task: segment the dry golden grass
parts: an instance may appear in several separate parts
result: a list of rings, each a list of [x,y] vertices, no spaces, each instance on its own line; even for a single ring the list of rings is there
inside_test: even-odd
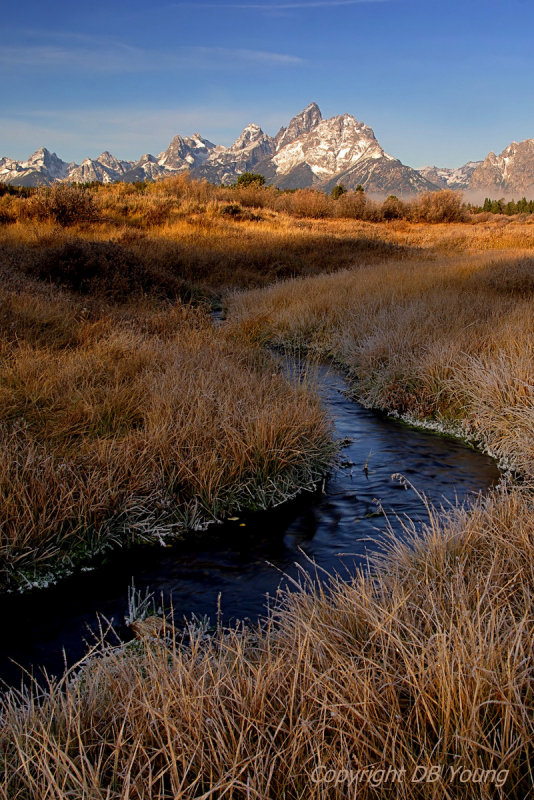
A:
[[[3,259],[18,263],[33,275],[45,253],[56,252],[69,245],[83,243],[96,243],[121,249],[125,261],[137,263],[153,274],[165,275],[184,282],[185,287],[215,291],[231,288],[243,288],[267,285],[277,279],[337,270],[361,263],[375,262],[386,257],[403,258],[417,251],[409,245],[400,245],[384,231],[368,223],[306,220],[298,221],[284,215],[273,215],[259,222],[241,221],[207,211],[157,227],[145,228],[125,225],[113,226],[106,223],[96,226],[62,228],[46,223],[31,224],[24,222],[0,228],[0,246],[3,250]]]
[[[470,513],[455,511],[447,520],[434,516],[424,536],[405,545],[396,543],[373,576],[361,574],[350,583],[336,579],[329,594],[309,586],[291,594],[259,629],[221,630],[212,635],[193,623],[184,637],[168,626],[165,638],[146,637],[137,642],[90,656],[84,666],[42,692],[37,688],[4,696],[0,747],[1,797],[33,799],[73,797],[97,800],[208,798],[312,800],[385,797],[472,800],[490,797],[523,800],[531,796],[534,714],[532,664],[534,577],[534,527],[524,499],[518,491],[481,501]],[[347,772],[372,766],[398,769],[399,781],[375,785],[364,780],[350,785]],[[415,768],[440,765],[443,771],[436,782],[411,782]],[[465,770],[482,770],[490,779],[473,783],[458,776]]]
[[[242,336],[283,347],[302,348],[334,357],[348,369],[357,395],[367,405],[397,412],[461,423],[466,434],[529,477],[534,476],[534,257],[526,250],[494,256],[485,253],[403,262],[391,262],[319,277],[282,282],[262,291],[234,295],[229,301],[231,315]]]
[[[0,369],[0,551],[4,586],[22,572],[31,575],[85,558],[106,543],[162,536],[227,514],[239,507],[264,508],[317,479],[327,465],[332,452],[328,425],[317,401],[304,386],[290,386],[269,357],[254,348],[228,341],[223,332],[214,330],[206,312],[176,303],[165,305],[148,300],[123,306],[103,305],[58,292],[49,297],[27,290],[1,292],[0,317],[2,363]]]
[[[26,264],[29,271],[36,268],[36,255],[75,241],[110,244],[121,249],[128,264],[134,261],[147,272],[182,282],[182,297],[192,291],[263,286],[281,278],[318,274],[387,259],[423,258],[429,253],[532,248],[534,241],[534,216],[493,217],[488,221],[484,215],[465,216],[452,214],[452,222],[431,225],[416,221],[427,215],[425,203],[439,206],[451,193],[440,193],[415,205],[406,219],[385,220],[379,206],[361,198],[360,193],[349,193],[336,200],[309,189],[283,194],[269,187],[233,189],[214,186],[180,177],[138,187],[129,183],[100,186],[82,192],[79,188],[58,186],[54,203],[43,189],[28,198],[5,195],[0,198],[0,222],[0,243],[4,258]],[[368,217],[360,220],[358,208],[363,203]]]
[[[184,637],[169,624],[165,635],[114,648],[104,645],[78,670],[43,690],[36,686],[4,695],[0,733],[1,797],[40,800],[65,797],[88,800],[207,798],[311,800],[396,797],[459,800],[523,800],[533,795],[534,510],[530,485],[534,476],[533,225],[520,219],[432,226],[403,221],[380,223],[341,219],[298,220],[260,203],[254,189],[239,204],[263,219],[221,211],[233,199],[181,180],[140,197],[134,187],[98,190],[95,205],[110,205],[100,220],[62,231],[46,222],[22,221],[3,227],[3,254],[31,273],[36,248],[53,246],[75,236],[83,241],[119,240],[147,267],[149,252],[182,254],[170,273],[184,281],[200,275],[207,286],[261,285],[276,276],[271,260],[304,265],[282,274],[313,275],[228,298],[232,323],[215,335],[196,311],[154,309],[156,301],[109,306],[104,298],[65,303],[55,290],[34,302],[34,283],[2,303],[5,371],[1,384],[6,428],[23,415],[26,422],[13,433],[22,455],[10,463],[22,492],[30,473],[36,480],[35,498],[46,507],[46,469],[57,482],[56,461],[36,455],[37,432],[55,453],[101,465],[112,451],[122,455],[117,474],[110,470],[106,490],[159,475],[177,480],[175,445],[189,495],[221,503],[243,475],[261,498],[264,478],[278,467],[301,470],[311,457],[323,460],[329,444],[323,418],[314,400],[276,375],[253,345],[263,343],[335,357],[349,370],[355,393],[368,404],[456,424],[522,473],[524,486],[498,490],[469,510],[455,509],[445,518],[434,513],[424,535],[394,542],[371,574],[361,574],[350,582],[336,580],[328,592],[308,585],[288,596],[259,629],[206,631],[194,622]],[[394,784],[350,783],[351,772],[373,765],[407,771]],[[415,766],[442,766],[436,782],[411,782]],[[494,771],[488,782],[461,781],[457,769]],[[137,221],[153,208],[152,228],[139,232]],[[175,426],[176,413],[191,426],[185,439]],[[167,203],[156,217],[164,189]],[[125,478],[122,460],[133,466]],[[160,469],[147,475],[147,462]]]

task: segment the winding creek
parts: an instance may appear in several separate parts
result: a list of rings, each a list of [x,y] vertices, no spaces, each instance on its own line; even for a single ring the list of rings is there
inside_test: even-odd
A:
[[[137,591],[162,593],[166,607],[172,602],[175,618],[179,621],[193,614],[215,618],[219,593],[222,621],[247,618],[254,620],[265,611],[267,594],[272,597],[289,576],[297,576],[300,569],[313,570],[310,558],[325,570],[349,574],[365,559],[366,552],[375,550],[388,522],[379,507],[387,512],[392,527],[401,533],[399,517],[408,516],[419,524],[426,519],[425,507],[418,494],[390,477],[399,472],[436,504],[462,500],[493,485],[500,475],[493,460],[452,440],[409,428],[355,403],[342,394],[347,385],[342,375],[331,367],[322,367],[317,371],[318,388],[334,422],[336,437],[352,440],[342,451],[342,464],[318,491],[305,493],[272,511],[246,515],[167,547],[139,547],[106,555],[97,569],[76,574],[47,589],[2,597],[2,631],[0,639],[0,678],[11,684],[20,682],[21,670],[13,661],[27,669],[45,667],[50,674],[63,672],[64,660],[73,665],[86,651],[86,642],[93,643],[99,615],[112,622],[120,635],[130,638],[123,621],[127,610],[127,594],[133,578]]]

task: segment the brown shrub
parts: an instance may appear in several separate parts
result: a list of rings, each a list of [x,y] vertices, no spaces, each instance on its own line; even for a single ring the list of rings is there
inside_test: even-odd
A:
[[[96,220],[96,208],[93,196],[90,191],[79,186],[60,183],[48,188],[39,190],[27,200],[25,208],[26,214],[31,218],[53,221],[64,227],[78,223],[92,222]]]
[[[428,193],[413,201],[411,205],[411,217],[416,221],[434,223],[463,221],[467,218],[465,210],[462,204],[462,194],[451,190],[443,190]]]
[[[247,186],[240,186],[233,189],[235,193],[237,201],[244,207],[252,207],[256,208],[271,207],[278,191],[272,187],[261,186],[256,183],[253,183]]]
[[[346,192],[337,199],[336,206],[336,216],[349,218],[362,219],[364,218],[368,200],[364,192]]]
[[[331,216],[333,207],[333,201],[326,194],[309,189],[302,189],[287,195],[287,204],[289,213],[302,217],[309,217],[319,219]]]
[[[383,202],[381,210],[383,219],[388,220],[406,218],[407,212],[407,207],[396,195],[391,195]]]

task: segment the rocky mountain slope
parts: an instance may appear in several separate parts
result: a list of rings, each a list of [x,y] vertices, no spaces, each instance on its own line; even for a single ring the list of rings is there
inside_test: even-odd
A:
[[[68,179],[70,170],[78,165],[68,164],[44,147],[41,147],[29,157],[27,161],[17,161],[6,157],[0,158],[0,181],[16,185],[35,186]]]
[[[468,190],[471,177],[476,168],[484,162],[481,161],[471,161],[460,167],[456,168],[447,168],[432,166],[426,166],[419,169],[418,172],[441,189],[449,189],[457,191],[464,191]]]
[[[526,196],[528,200],[534,198],[534,139],[528,139],[518,143],[513,142],[497,156],[491,151],[484,161],[474,170],[469,183],[469,191],[470,195],[488,196],[496,199],[502,197],[508,199]]]
[[[88,158],[83,161],[80,166],[75,166],[68,171],[68,180],[72,182],[86,182],[99,181],[103,183],[113,182],[124,179],[127,172],[132,169],[136,162],[124,161],[120,161],[107,151],[104,151],[98,158],[93,160]]]
[[[203,165],[192,169],[192,175],[196,177],[205,178],[211,182],[227,184],[235,182],[238,176],[248,171],[258,171],[257,166],[264,158],[269,157],[273,152],[273,139],[264,133],[258,125],[250,124],[243,131],[236,141],[228,148],[220,147],[210,153]]]
[[[440,188],[447,188],[463,191],[467,200],[480,202],[486,197],[494,198],[519,199],[525,195],[528,199],[534,199],[534,139],[528,139],[518,143],[514,141],[498,155],[491,151],[483,161],[469,162],[461,167],[454,169],[431,167],[419,168],[419,173]]]
[[[218,183],[232,183],[243,172],[252,170],[263,174],[268,182],[280,188],[298,188],[313,187],[328,190],[341,181],[349,189],[361,184],[369,193],[410,195],[437,188],[430,181],[385,152],[376,139],[371,128],[347,113],[324,121],[317,103],[312,103],[292,119],[287,128],[283,127],[274,138],[269,137],[256,125],[249,125],[228,150],[210,156],[202,167],[192,171],[193,175]]]
[[[156,180],[187,171],[193,176],[218,184],[231,184],[246,171],[260,172],[272,184],[280,188],[300,188],[311,187],[328,191],[341,182],[348,190],[362,185],[369,194],[383,197],[391,194],[406,197],[438,189],[462,190],[468,199],[490,197],[534,197],[534,139],[511,144],[497,157],[492,151],[484,161],[473,161],[455,169],[432,167],[412,169],[384,151],[370,127],[347,113],[324,120],[317,103],[311,103],[274,136],[269,136],[256,124],[249,124],[230,147],[218,146],[196,133],[191,137],[175,136],[166,150],[156,156],[147,153],[137,161],[120,160],[107,151],[94,159],[87,158],[81,164],[67,163],[45,148],[40,148],[26,162],[0,157],[0,181],[20,185],[49,185],[58,181],[84,182],[93,181],[103,182]]]

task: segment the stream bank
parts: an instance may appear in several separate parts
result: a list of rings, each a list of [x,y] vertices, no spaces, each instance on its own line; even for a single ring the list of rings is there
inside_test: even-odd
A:
[[[82,657],[102,626],[112,623],[121,638],[130,636],[126,624],[128,590],[133,584],[141,597],[153,592],[157,603],[162,596],[165,607],[171,607],[179,625],[192,614],[214,620],[219,606],[224,624],[240,618],[254,621],[265,612],[268,597],[274,597],[280,585],[304,572],[314,573],[315,568],[350,576],[371,552],[376,552],[389,525],[401,536],[403,521],[410,519],[418,528],[429,518],[420,493],[439,506],[465,501],[498,482],[499,472],[493,460],[453,440],[412,429],[376,411],[365,408],[346,396],[347,383],[342,374],[331,365],[317,368],[317,387],[333,421],[336,437],[347,443],[342,449],[339,465],[322,486],[270,511],[245,514],[165,547],[140,547],[108,553],[94,571],[83,570],[46,589],[4,596],[0,678],[11,684],[19,683],[22,669],[62,674],[65,664],[71,665]],[[401,474],[414,488],[392,476]]]

